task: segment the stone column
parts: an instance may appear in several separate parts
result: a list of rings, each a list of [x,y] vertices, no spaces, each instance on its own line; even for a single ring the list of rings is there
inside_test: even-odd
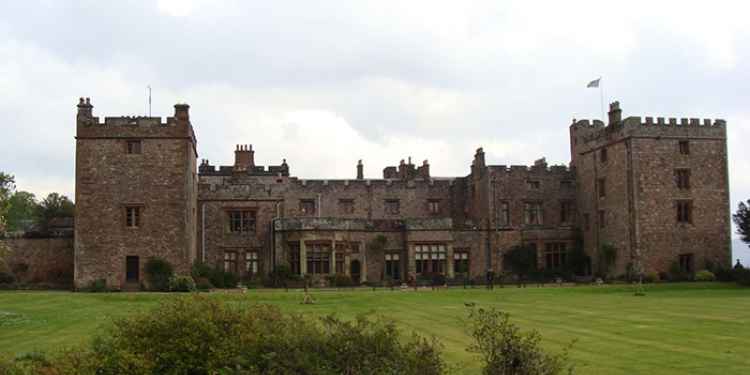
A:
[[[446,265],[447,277],[450,278],[454,278],[455,274],[454,265],[454,253],[453,244],[449,242],[446,246]]]
[[[306,265],[307,267],[306,254],[306,248],[304,238],[305,237],[301,235],[299,243],[300,253],[300,272],[301,276],[304,276],[307,272]]]

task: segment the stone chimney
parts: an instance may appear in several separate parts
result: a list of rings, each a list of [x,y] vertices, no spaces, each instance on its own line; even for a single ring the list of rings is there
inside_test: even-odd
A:
[[[609,115],[609,125],[615,124],[620,122],[622,118],[622,112],[620,108],[620,104],[618,100],[614,102],[609,105],[610,109],[608,113]]]
[[[90,102],[90,98],[85,98],[81,97],[77,106],[78,110],[77,111],[77,118],[79,121],[89,119],[93,117],[93,110],[92,112],[93,107]]]
[[[363,164],[361,158],[358,162],[357,167],[357,177],[355,177],[359,180],[362,180],[363,178]]]
[[[252,145],[237,145],[235,152],[235,162],[234,169],[237,171],[243,171],[251,169],[255,167],[254,160],[254,152],[252,149]]]
[[[429,160],[424,160],[422,166],[421,166],[417,168],[417,175],[424,179],[429,179],[430,177],[430,167],[428,161]]]
[[[178,124],[190,125],[189,116],[189,104],[175,104],[174,107],[175,111],[174,116]]]

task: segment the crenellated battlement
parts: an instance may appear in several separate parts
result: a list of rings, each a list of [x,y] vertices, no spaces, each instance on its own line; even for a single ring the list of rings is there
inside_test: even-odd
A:
[[[534,165],[530,166],[524,165],[513,165],[509,166],[503,165],[491,165],[487,167],[493,172],[497,173],[518,174],[541,173],[545,173],[559,175],[570,174],[574,172],[574,168],[562,165],[542,166],[538,166]]]
[[[289,168],[285,161],[281,165],[259,166],[256,165],[244,170],[239,173],[254,176],[289,176]],[[230,176],[237,175],[238,172],[236,166],[218,166],[211,165],[208,159],[202,159],[198,169],[199,175],[214,176]]]
[[[647,116],[642,119],[637,116],[626,118],[623,122],[623,126],[634,126],[638,125],[643,126],[663,126],[686,127],[725,127],[727,122],[723,119],[715,119],[683,118],[678,119],[671,117],[671,118]]]

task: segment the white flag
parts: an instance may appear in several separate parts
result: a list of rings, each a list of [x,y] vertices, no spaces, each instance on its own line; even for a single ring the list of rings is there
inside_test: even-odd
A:
[[[598,88],[601,78],[596,79],[588,83],[587,88]]]

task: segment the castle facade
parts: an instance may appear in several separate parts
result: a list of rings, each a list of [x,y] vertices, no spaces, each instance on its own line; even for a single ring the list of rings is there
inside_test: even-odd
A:
[[[142,282],[144,262],[153,256],[168,260],[179,273],[189,273],[191,264],[199,260],[245,277],[259,277],[284,264],[294,273],[322,281],[328,275],[345,274],[356,282],[405,281],[437,273],[448,277],[483,278],[488,271],[504,272],[503,253],[517,245],[529,245],[537,251],[538,268],[550,270],[564,267],[573,249],[581,248],[591,257],[586,272],[596,274],[606,260],[608,274],[669,272],[675,266],[688,273],[714,264],[729,267],[731,262],[729,197],[725,121],[621,116],[619,102],[611,103],[608,122],[581,120],[570,124],[570,166],[548,166],[542,158],[530,166],[488,165],[482,148],[477,149],[466,177],[432,178],[428,161],[414,164],[410,158],[383,170],[383,178],[366,180],[362,160],[357,165],[351,179],[306,179],[292,176],[286,160],[271,166],[256,165],[252,145],[235,145],[235,164],[217,167],[204,158],[198,163],[197,143],[190,120],[188,104],[176,104],[173,118],[142,117],[94,117],[90,100],[82,98],[78,105],[76,147],[75,283],[79,288],[101,278],[114,288]]]

